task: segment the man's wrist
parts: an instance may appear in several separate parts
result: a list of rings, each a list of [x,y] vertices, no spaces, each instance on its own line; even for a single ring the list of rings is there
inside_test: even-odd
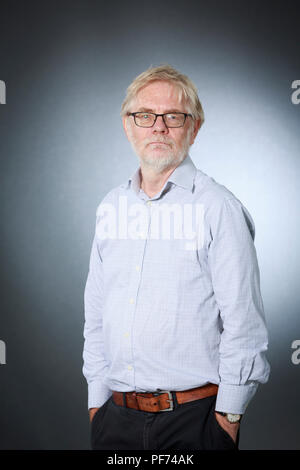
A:
[[[242,418],[242,414],[235,414],[227,412],[222,412],[215,410],[216,412],[217,413],[225,417],[226,417],[227,421],[231,424],[240,423]]]

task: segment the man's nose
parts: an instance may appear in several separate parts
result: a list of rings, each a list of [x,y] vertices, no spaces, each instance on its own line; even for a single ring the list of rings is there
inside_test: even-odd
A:
[[[162,132],[168,132],[168,128],[165,124],[163,118],[163,116],[157,116],[157,118],[155,124],[153,126],[153,131]]]

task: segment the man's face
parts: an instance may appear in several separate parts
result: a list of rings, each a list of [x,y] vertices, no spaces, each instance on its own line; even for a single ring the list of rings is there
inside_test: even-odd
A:
[[[194,121],[191,117],[187,117],[184,126],[179,128],[168,128],[164,123],[162,116],[158,117],[153,127],[147,128],[139,127],[135,125],[133,116],[127,116],[123,118],[123,124],[127,137],[136,153],[140,159],[142,164],[158,171],[178,165],[186,156],[190,147],[194,141],[200,126],[200,121]],[[139,91],[136,97],[131,104],[130,111],[133,112],[145,111],[160,114],[171,112],[184,112],[188,114],[189,110],[184,101],[179,101],[179,90],[177,86],[172,83],[164,81],[155,81],[147,85]]]

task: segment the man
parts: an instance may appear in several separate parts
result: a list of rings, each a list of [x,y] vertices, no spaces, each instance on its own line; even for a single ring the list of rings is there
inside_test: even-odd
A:
[[[241,418],[260,384],[268,381],[270,366],[265,356],[268,338],[260,289],[259,271],[254,243],[254,223],[248,211],[228,189],[195,167],[188,153],[204,120],[203,110],[194,85],[189,78],[168,65],[149,68],[136,78],[128,88],[121,114],[126,135],[138,157],[140,165],[129,180],[109,192],[98,206],[95,231],[85,292],[84,360],[83,371],[88,383],[88,405],[91,423],[91,449],[143,449],[160,450],[219,449],[238,450]]]

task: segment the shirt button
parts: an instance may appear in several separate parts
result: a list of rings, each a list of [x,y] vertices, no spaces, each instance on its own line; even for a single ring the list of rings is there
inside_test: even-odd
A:
[[[149,207],[152,203],[152,201],[147,201],[147,205],[149,205]]]
[[[124,336],[127,337],[129,337],[129,332],[125,332]]]
[[[133,298],[129,298],[131,299],[129,300],[132,305],[134,303],[134,299]]]
[[[139,272],[140,268],[137,264],[136,269],[137,272],[138,270]]]
[[[130,364],[128,367],[128,370],[132,370],[133,368]]]

